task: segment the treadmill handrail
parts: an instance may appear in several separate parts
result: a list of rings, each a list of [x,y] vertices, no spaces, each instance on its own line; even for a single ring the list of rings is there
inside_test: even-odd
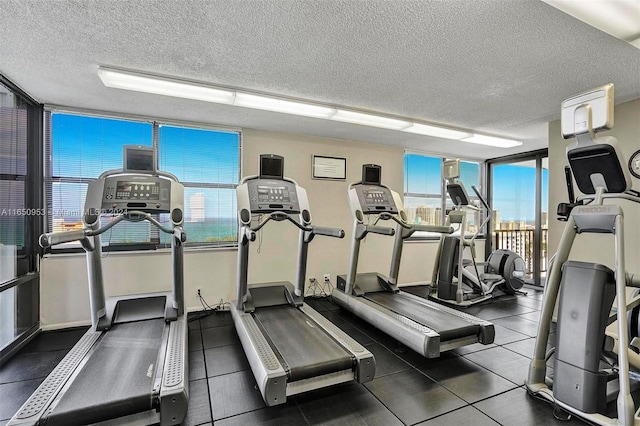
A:
[[[277,211],[270,213],[260,220],[255,227],[248,227],[251,231],[256,232],[266,225],[270,220],[279,221],[289,221],[302,231],[309,232],[315,235],[321,235],[339,238],[343,238],[345,234],[344,229],[328,227],[308,226],[298,222],[287,213],[282,211]]]
[[[97,229],[87,229],[68,231],[61,231],[46,233],[41,235],[39,241],[40,246],[45,248],[64,243],[82,240],[87,237],[99,235],[105,232],[123,220],[134,222],[146,220],[154,225],[160,230],[168,234],[174,234],[174,228],[165,227],[150,214],[140,211],[134,210],[125,214],[121,214],[105,225]],[[184,232],[182,230],[180,238],[183,243],[186,240]]]

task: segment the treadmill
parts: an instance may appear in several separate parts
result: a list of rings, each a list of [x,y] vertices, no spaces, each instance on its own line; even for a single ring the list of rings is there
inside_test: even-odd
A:
[[[349,200],[355,220],[348,275],[338,275],[337,286],[332,293],[332,299],[338,304],[427,358],[437,358],[443,352],[473,343],[492,344],[496,332],[492,323],[400,290],[397,284],[403,241],[417,231],[435,232],[445,234],[452,233],[451,227],[409,224],[400,195],[381,183],[381,166],[366,163],[363,167],[362,181],[349,185]],[[390,277],[377,273],[357,273],[360,243],[370,233],[395,236]],[[391,220],[397,223],[397,229],[376,225],[379,220]],[[364,224],[365,218],[376,218],[372,224]]]
[[[306,191],[293,180],[283,176],[284,157],[267,154],[260,156],[260,175],[245,177],[237,187],[237,202],[239,226],[238,243],[238,276],[237,299],[230,307],[237,332],[265,403],[270,406],[286,403],[288,396],[348,381],[366,382],[374,379],[375,363],[373,355],[361,345],[316,311],[304,303],[304,287],[309,242],[317,235],[344,238],[344,230],[313,226]],[[300,229],[295,287],[287,281],[247,285],[249,243],[256,240],[256,233],[271,221],[287,222]]]
[[[184,306],[183,259],[183,246],[186,236],[182,228],[184,205],[184,189],[175,176],[155,169],[155,152],[154,148],[130,145],[124,147],[124,168],[105,172],[88,185],[85,203],[82,230],[49,233],[41,236],[40,243],[44,248],[78,240],[86,252],[92,326],[37,389],[10,421],[8,425],[83,425],[104,422],[111,424],[143,424],[178,425],[185,419],[188,402],[188,364],[187,323]],[[103,280],[101,235],[122,221],[135,222],[148,222],[159,230],[170,235],[172,251],[173,287],[171,292],[141,294],[106,298]],[[160,213],[168,213],[170,226],[162,225],[157,218]]]

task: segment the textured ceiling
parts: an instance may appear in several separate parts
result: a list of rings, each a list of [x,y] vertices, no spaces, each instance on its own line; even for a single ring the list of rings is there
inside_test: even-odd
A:
[[[547,147],[547,122],[559,118],[559,104],[565,97],[613,81],[617,103],[640,98],[640,50],[585,24],[538,0],[423,0],[417,1],[347,0],[199,0],[86,0],[82,1],[0,0],[0,72],[41,103],[79,108],[353,140],[400,146],[411,150],[480,158],[488,158]],[[375,128],[105,88],[96,74],[99,64],[142,71],[396,115],[524,141],[523,147],[499,149]]]

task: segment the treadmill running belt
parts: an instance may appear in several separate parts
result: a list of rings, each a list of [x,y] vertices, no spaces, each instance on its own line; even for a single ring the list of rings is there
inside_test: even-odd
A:
[[[398,314],[402,315],[439,333],[441,341],[446,341],[469,336],[478,335],[481,329],[480,325],[472,323],[454,315],[427,306],[413,301],[401,293],[375,292],[365,294],[365,298]]]
[[[264,329],[275,348],[290,368],[289,377],[291,381],[295,381],[330,373],[352,368],[353,362],[351,355],[336,342],[314,322],[298,309],[288,306],[275,306],[277,307],[261,308],[254,312],[254,316]]]
[[[130,323],[117,324],[104,335],[78,375],[52,412],[46,421],[46,425],[84,425],[145,411],[152,408],[152,390],[165,323],[164,318]]]

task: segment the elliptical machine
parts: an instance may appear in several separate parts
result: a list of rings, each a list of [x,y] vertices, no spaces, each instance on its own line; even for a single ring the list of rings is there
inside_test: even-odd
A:
[[[640,204],[640,193],[631,189],[631,179],[614,137],[610,136],[595,137],[595,131],[611,129],[613,122],[613,85],[609,84],[565,100],[562,104],[562,133],[565,140],[575,136],[576,142],[567,147],[567,157],[578,188],[585,195],[577,199],[585,205],[574,205],[568,217],[554,260],[550,267],[533,355],[525,385],[529,394],[548,400],[564,411],[574,414],[594,424],[640,425],[640,417],[631,395],[632,387],[638,388],[640,342],[626,321],[633,322],[633,315],[628,315],[640,302],[637,297],[629,302],[625,286],[640,287],[640,277],[625,273],[624,213],[618,204],[605,204],[606,200],[625,200]],[[613,234],[615,249],[615,266],[613,270],[602,264],[568,260],[576,235],[584,233]],[[555,347],[547,353],[554,312],[557,308],[557,326]],[[605,333],[605,328],[617,320],[617,335]],[[547,375],[547,361],[553,356],[553,374]],[[610,415],[614,407],[607,403],[615,401],[616,414]]]
[[[444,161],[444,176],[447,181],[446,189],[455,207],[447,216],[446,226],[457,226],[458,235],[442,235],[433,269],[432,284],[435,288],[435,294],[430,295],[433,299],[446,303],[466,307],[500,295],[521,293],[526,271],[525,261],[515,252],[502,249],[494,251],[486,261],[479,263],[475,261],[476,253],[475,241],[481,231],[490,220],[492,210],[475,186],[471,187],[487,212],[486,218],[478,227],[477,231],[469,240],[465,238],[469,220],[468,215],[481,211],[471,201],[463,184],[458,179],[460,175],[460,159]],[[470,260],[464,257],[465,248],[469,249],[471,255]]]

